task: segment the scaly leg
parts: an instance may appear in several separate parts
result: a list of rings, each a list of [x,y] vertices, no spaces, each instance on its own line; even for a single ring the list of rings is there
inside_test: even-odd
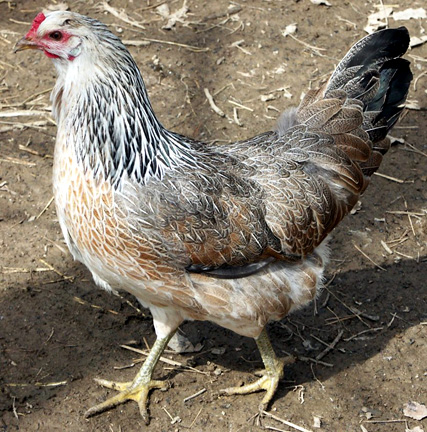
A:
[[[253,383],[239,387],[232,387],[221,390],[221,392],[228,395],[239,394],[247,394],[263,390],[267,391],[259,407],[260,411],[266,410],[278,387],[279,381],[283,378],[284,372],[283,370],[285,365],[292,363],[296,360],[291,356],[284,358],[277,358],[265,329],[264,328],[259,337],[255,339],[263,361],[265,366],[265,370],[261,378]]]
[[[114,382],[101,379],[95,379],[96,382],[105,387],[120,391],[120,393],[91,408],[85,414],[85,418],[104,411],[125,402],[132,399],[138,403],[141,415],[147,424],[149,423],[149,416],[147,411],[148,395],[149,391],[154,388],[158,388],[164,391],[168,388],[167,382],[154,380],[151,379],[153,371],[160,357],[174,333],[174,332],[163,338],[158,338],[156,341],[138,373],[132,382]]]

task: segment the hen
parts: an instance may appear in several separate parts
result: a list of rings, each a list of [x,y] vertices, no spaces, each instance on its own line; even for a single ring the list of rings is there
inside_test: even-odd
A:
[[[53,183],[57,212],[64,237],[73,256],[88,267],[98,285],[110,291],[123,290],[130,292],[152,312],[157,339],[140,371],[131,383],[115,383],[99,379],[102,385],[119,390],[117,395],[89,410],[86,415],[92,415],[130,399],[138,402],[141,414],[147,420],[147,398],[151,388],[165,388],[165,382],[152,380],[153,369],[178,326],[185,320],[209,320],[238,333],[255,339],[265,365],[265,374],[253,384],[224,390],[228,395],[267,390],[260,407],[266,408],[277,388],[286,360],[276,357],[265,330],[267,324],[310,302],[320,287],[328,253],[324,240],[331,231],[353,207],[366,188],[389,146],[386,135],[398,119],[412,78],[408,61],[400,58],[408,49],[409,35],[405,27],[383,30],[365,37],[351,48],[322,89],[308,91],[299,107],[284,113],[276,129],[246,140],[220,147],[192,140],[164,128],[154,114],[138,67],[121,41],[102,22],[74,13],[61,11],[37,15],[27,35],[17,43],[15,50],[39,49],[52,59],[59,75],[52,94],[53,113],[58,125],[53,175]]]

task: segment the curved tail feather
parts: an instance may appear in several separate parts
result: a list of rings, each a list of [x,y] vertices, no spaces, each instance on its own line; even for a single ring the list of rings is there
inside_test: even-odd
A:
[[[385,29],[367,36],[354,45],[339,64],[332,75],[326,87],[324,94],[325,99],[338,89],[343,89],[349,99],[355,99],[363,103],[363,112],[364,118],[362,129],[367,132],[372,146],[372,152],[366,161],[361,162],[360,166],[365,176],[371,176],[378,168],[384,155],[389,148],[389,142],[386,136],[398,119],[402,111],[413,76],[410,69],[410,62],[400,57],[407,51],[410,39],[408,31],[404,26],[396,29]]]
[[[409,35],[406,28],[402,27],[397,29],[386,29],[365,37],[353,46],[338,65],[328,82],[319,90],[310,90],[305,96],[297,109],[284,114],[279,122],[278,134],[286,138],[291,148],[289,155],[294,157],[296,150],[291,143],[296,141],[292,139],[297,136],[296,147],[307,154],[303,170],[315,180],[323,189],[324,199],[322,210],[332,212],[335,217],[325,217],[321,214],[317,214],[318,219],[325,218],[318,225],[319,240],[312,244],[318,244],[351,209],[368,186],[370,178],[379,167],[384,155],[390,147],[390,142],[386,135],[400,117],[412,78],[409,62],[401,58],[409,46]]]
[[[367,36],[353,46],[338,65],[325,86],[318,90],[309,91],[294,114],[295,123],[305,124],[310,130],[330,134],[334,139],[336,146],[345,153],[352,163],[359,167],[365,179],[364,182],[356,181],[359,185],[356,194],[361,193],[367,188],[369,178],[379,167],[383,157],[390,145],[387,135],[401,114],[412,78],[409,61],[400,58],[406,51],[409,45],[409,34],[405,26],[395,29],[385,29]],[[317,148],[321,152],[330,150]],[[316,156],[311,161],[316,164]],[[358,177],[353,168],[354,176]],[[354,202],[355,196],[349,202]]]

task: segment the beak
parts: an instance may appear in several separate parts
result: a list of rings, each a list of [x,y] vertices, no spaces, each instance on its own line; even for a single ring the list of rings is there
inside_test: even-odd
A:
[[[23,37],[22,39],[17,42],[13,50],[14,53],[18,53],[17,52],[29,49],[39,49],[39,47],[35,42],[30,39],[26,37]]]

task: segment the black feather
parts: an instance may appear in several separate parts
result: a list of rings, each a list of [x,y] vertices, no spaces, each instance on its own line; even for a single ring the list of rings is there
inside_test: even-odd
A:
[[[399,58],[395,58],[384,63],[380,70],[380,87],[376,96],[367,106],[367,111],[381,111],[376,120],[385,119],[387,123],[387,128],[391,129],[397,120],[402,109],[402,105],[406,99],[409,87],[413,77],[410,68],[410,64],[407,60]]]
[[[384,29],[367,36],[355,44],[349,51],[339,64],[331,77],[331,81],[339,74],[343,71],[354,66],[364,65],[362,69],[358,73],[362,73],[367,69],[371,68],[375,69],[377,65],[384,63],[385,60],[401,57],[408,49],[410,38],[408,30],[404,27],[400,27],[396,29]]]
[[[202,273],[207,276],[222,279],[233,279],[246,277],[256,273],[263,269],[270,264],[275,260],[272,256],[262,261],[239,266],[234,266],[224,265],[216,268],[200,265],[193,264],[187,267],[186,270],[193,273]]]
[[[370,140],[374,143],[383,140],[398,119],[403,107],[413,75],[410,69],[410,64],[407,60],[400,58],[407,50],[410,38],[408,31],[404,26],[396,29],[385,29],[367,36],[354,45],[339,64],[330,79],[325,94],[331,93],[339,89],[344,89],[349,98],[354,98],[363,102],[366,122],[364,128],[369,135]]]

